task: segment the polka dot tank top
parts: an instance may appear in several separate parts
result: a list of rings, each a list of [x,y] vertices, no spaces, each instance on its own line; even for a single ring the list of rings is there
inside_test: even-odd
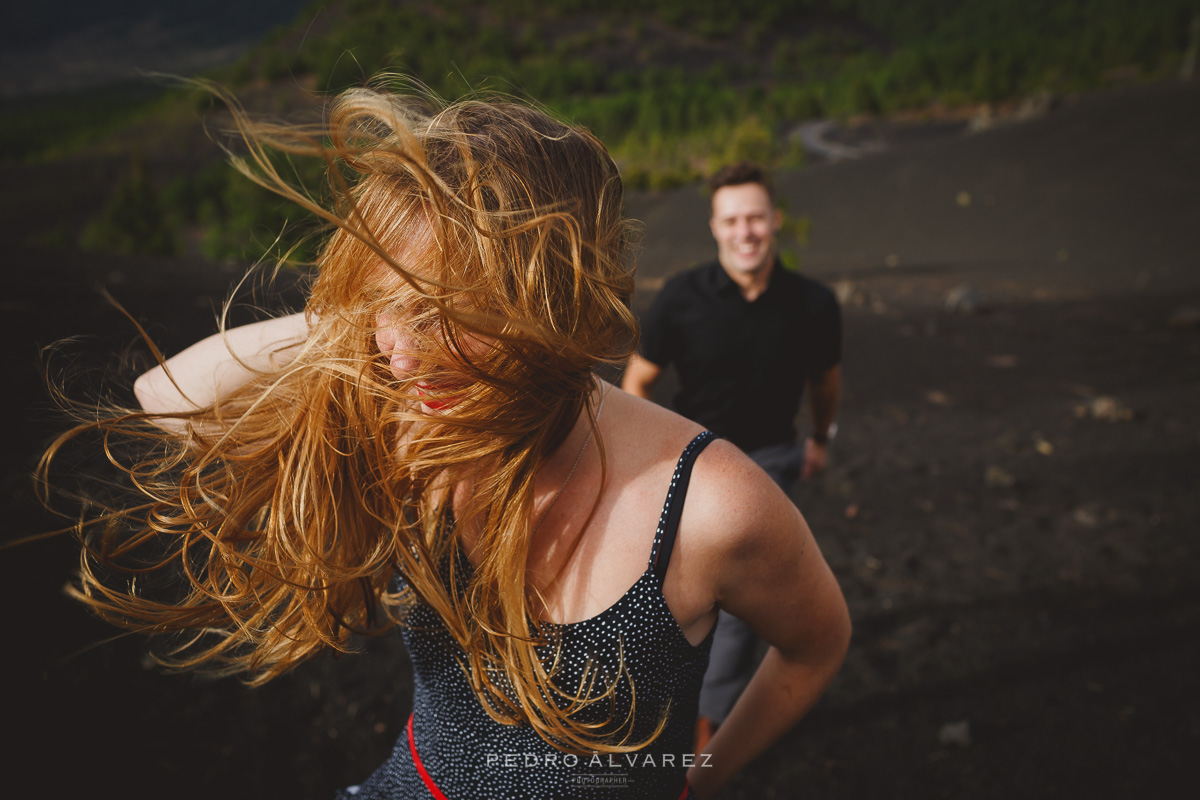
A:
[[[574,623],[557,625],[559,657],[564,666],[554,680],[563,690],[577,687],[588,664],[599,678],[593,697],[615,683],[613,699],[589,705],[576,717],[590,721],[625,720],[634,709],[630,741],[644,741],[666,717],[662,733],[642,750],[630,753],[567,754],[550,746],[527,725],[500,725],[488,717],[454,656],[456,646],[434,611],[423,605],[415,606],[402,633],[414,666],[415,685],[412,716],[387,762],[361,784],[338,792],[338,800],[396,800],[413,798],[443,800],[676,800],[690,796],[684,776],[689,767],[703,764],[707,756],[692,754],[698,696],[713,636],[694,647],[685,637],[661,593],[695,457],[716,437],[706,430],[691,441],[679,459],[669,487],[645,572],[616,603],[596,616]]]

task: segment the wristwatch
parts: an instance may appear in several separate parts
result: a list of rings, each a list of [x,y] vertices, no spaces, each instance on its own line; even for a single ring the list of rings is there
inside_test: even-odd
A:
[[[838,429],[837,423],[833,422],[829,426],[825,434],[819,434],[814,431],[809,437],[817,444],[822,445],[826,445],[836,437]]]

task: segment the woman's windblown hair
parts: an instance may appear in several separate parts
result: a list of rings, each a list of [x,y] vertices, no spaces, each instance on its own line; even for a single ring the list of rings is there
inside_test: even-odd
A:
[[[256,123],[228,98],[246,152],[233,163],[250,178],[307,208],[331,225],[306,310],[309,334],[285,366],[264,372],[207,408],[163,418],[123,409],[85,420],[54,443],[42,461],[43,480],[62,445],[83,433],[97,433],[134,494],[119,501],[90,499],[75,527],[85,546],[76,594],[102,617],[131,629],[175,635],[164,663],[270,679],[326,647],[346,649],[352,633],[384,630],[415,598],[434,607],[466,655],[463,666],[483,706],[498,722],[531,724],[546,741],[564,749],[625,750],[635,745],[573,718],[586,688],[555,686],[553,659],[538,658],[553,638],[538,621],[541,602],[526,577],[534,479],[538,463],[562,442],[581,410],[595,423],[589,403],[596,364],[624,361],[636,341],[636,323],[630,312],[632,235],[616,167],[597,138],[519,103],[472,100],[441,104],[369,88],[341,94],[319,130]],[[279,153],[325,159],[333,200],[319,204],[276,170]],[[374,340],[381,327],[400,323],[408,333],[406,354],[416,366],[409,377],[396,378]],[[473,532],[474,570],[458,568],[461,530]],[[116,441],[134,442],[139,456],[126,459]],[[398,572],[407,588],[400,594],[390,589]]]

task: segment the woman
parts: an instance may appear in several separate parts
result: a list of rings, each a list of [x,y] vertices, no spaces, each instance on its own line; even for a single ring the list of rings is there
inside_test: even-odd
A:
[[[343,797],[706,797],[802,717],[833,677],[848,645],[849,623],[842,595],[797,509],[745,456],[682,418],[593,377],[596,364],[624,362],[634,344],[630,224],[622,218],[621,184],[614,164],[596,138],[518,104],[464,101],[431,112],[409,98],[357,89],[339,98],[325,133],[257,125],[235,112],[251,154],[242,171],[334,223],[305,312],[222,331],[162,363],[135,383],[142,412],[120,414],[76,429],[131,434],[154,446],[126,469],[141,501],[100,510],[79,526],[86,545],[78,595],[105,618],[136,629],[183,633],[167,661],[268,680],[326,647],[347,649],[350,635],[399,623],[415,666],[414,712],[389,762]],[[718,608],[743,617],[773,647],[735,709],[701,756],[690,753],[697,695]],[[279,176],[271,150],[326,157],[334,190],[333,210],[323,209]],[[162,600],[151,593],[158,574],[184,574]],[[109,581],[113,568],[134,573],[132,581]]]

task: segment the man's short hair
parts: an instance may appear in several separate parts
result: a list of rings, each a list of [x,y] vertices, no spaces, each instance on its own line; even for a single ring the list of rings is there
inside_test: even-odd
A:
[[[775,201],[775,190],[772,182],[764,169],[757,164],[743,161],[728,165],[722,168],[709,178],[707,185],[710,196],[720,189],[729,186],[736,186],[748,184],[757,184],[762,186],[767,192],[773,205]]]

